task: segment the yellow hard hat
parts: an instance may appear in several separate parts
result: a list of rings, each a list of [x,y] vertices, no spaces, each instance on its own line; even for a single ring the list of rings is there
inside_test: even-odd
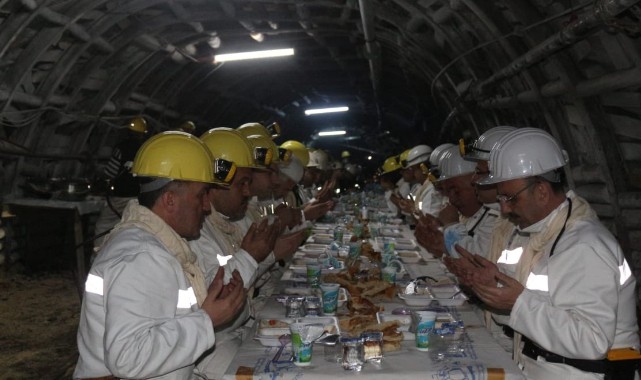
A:
[[[280,147],[291,151],[293,155],[297,157],[304,167],[306,167],[310,160],[309,153],[305,145],[298,141],[294,140],[289,140],[280,145]]]
[[[411,149],[408,149],[404,151],[399,155],[399,162],[403,168],[406,168],[407,166],[407,159]]]
[[[175,131],[167,131],[154,136],[145,142],[138,151],[133,161],[132,174],[136,176],[165,178],[173,180],[179,180],[208,183],[219,183],[214,176],[213,157],[203,142],[197,138],[187,133]]]
[[[399,161],[399,156],[394,156],[387,158],[384,162],[382,166],[382,172],[383,174],[392,172],[402,168]]]
[[[134,132],[141,133],[146,133],[148,129],[147,128],[147,123],[145,119],[141,117],[136,117],[130,120],[127,128],[132,131]]]
[[[268,150],[264,150],[253,147],[249,141],[237,131],[230,128],[214,128],[204,133],[201,137],[202,140],[209,149],[215,158],[221,158],[235,163],[238,167],[257,168],[263,168],[271,162],[271,157]],[[258,160],[261,165],[257,165],[255,155]]]
[[[256,148],[264,148],[269,149],[272,155],[272,162],[281,162],[279,161],[287,162],[291,159],[291,151],[278,147],[273,141],[270,137],[263,135],[251,135],[247,137],[247,138],[252,145]]]
[[[188,133],[192,134],[195,132],[196,128],[195,124],[191,121],[186,121],[178,127],[178,130]]]
[[[350,152],[346,150],[341,153],[341,158],[349,158],[350,156]]]
[[[248,137],[254,135],[262,135],[272,139],[278,137],[281,133],[281,129],[279,124],[275,122],[266,126],[260,123],[253,122],[244,124],[237,128],[237,129],[243,136]]]

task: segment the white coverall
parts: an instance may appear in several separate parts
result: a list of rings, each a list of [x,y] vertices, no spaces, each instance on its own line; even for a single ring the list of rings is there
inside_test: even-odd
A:
[[[426,179],[425,182],[416,189],[414,194],[415,198],[415,208],[419,210],[424,214],[429,214],[438,217],[439,212],[444,208],[447,203],[447,198],[440,194],[429,179]]]
[[[446,248],[448,240],[447,237],[450,233],[458,236],[456,243],[471,252],[487,258],[489,254],[492,232],[500,214],[499,212],[483,205],[475,214],[468,218],[463,222],[457,223],[449,226],[444,229],[444,235],[446,242]]]
[[[73,375],[74,380],[112,375],[123,378],[194,379],[194,362],[216,342],[211,318],[198,307],[195,295],[178,261],[152,234],[137,228],[129,228],[115,233],[105,245],[93,264],[88,277],[82,308],[77,339],[80,356]]]
[[[247,216],[243,219],[244,223],[228,222],[230,227],[237,226],[234,234],[228,234],[215,227],[210,215],[206,219],[202,229],[200,239],[190,242],[190,247],[198,258],[198,262],[205,275],[207,284],[211,283],[221,264],[218,260],[227,260],[225,264],[225,283],[227,283],[233,271],[238,270],[243,280],[245,288],[250,288],[266,268],[275,262],[273,252],[259,265],[248,252],[240,248],[240,243],[245,235],[251,223]],[[235,318],[233,322],[220,329],[216,329],[216,338],[217,342],[215,350],[204,358],[198,364],[198,371],[211,379],[217,379],[222,378],[227,368],[236,354],[249,329],[244,327],[250,316],[249,298],[244,308]],[[212,213],[218,212],[212,209]],[[217,214],[223,218],[222,214]]]
[[[510,315],[509,326],[526,336],[543,348],[558,355],[580,359],[603,359],[610,348],[639,347],[639,341],[635,307],[635,279],[615,238],[598,220],[583,220],[577,222],[560,236],[552,257],[549,255],[554,241],[547,242],[544,254],[534,266],[527,280],[526,288],[517,299]],[[538,361],[521,354],[521,359],[526,376],[531,379],[570,379],[601,378],[602,375],[584,372],[567,365],[546,362],[540,356]],[[551,218],[555,212],[566,213],[568,206],[567,200],[545,219]]]

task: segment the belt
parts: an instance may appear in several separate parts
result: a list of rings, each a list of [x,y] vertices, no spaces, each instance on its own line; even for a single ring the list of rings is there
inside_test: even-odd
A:
[[[525,355],[535,360],[540,356],[544,358],[548,362],[565,364],[586,372],[590,372],[604,374],[608,371],[608,360],[604,359],[596,360],[574,359],[555,354],[544,349],[538,346],[524,335],[522,338],[524,345],[522,352]]]

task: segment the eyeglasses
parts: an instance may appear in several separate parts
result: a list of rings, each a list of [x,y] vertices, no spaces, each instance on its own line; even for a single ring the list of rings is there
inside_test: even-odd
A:
[[[234,162],[219,158],[214,160],[214,177],[218,180],[223,182],[227,184],[231,183],[232,180],[237,170],[236,166]]]
[[[291,160],[292,152],[292,151],[282,148],[278,148],[278,153],[280,161],[287,162]]]
[[[266,167],[270,165],[272,161],[273,155],[272,149],[263,147],[257,147],[255,148],[254,149],[254,159],[256,164],[260,166]]]
[[[511,196],[503,195],[497,195],[496,198],[499,203],[510,203],[512,204],[516,202],[516,199],[518,195],[528,189],[534,185],[538,183],[539,182],[534,181],[529,184]]]

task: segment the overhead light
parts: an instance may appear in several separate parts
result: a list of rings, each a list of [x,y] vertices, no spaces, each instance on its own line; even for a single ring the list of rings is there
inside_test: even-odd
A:
[[[367,158],[368,160],[372,160],[372,156],[370,154]]]
[[[269,50],[246,52],[215,55],[214,58],[214,62],[221,62],[253,59],[270,58],[277,57],[290,56],[294,55],[294,49],[290,48],[285,49],[281,49]]]
[[[336,130],[334,131],[323,131],[318,133],[318,136],[332,136],[345,135],[347,131],[343,130]]]
[[[309,115],[320,114],[328,113],[345,112],[349,110],[349,107],[345,106],[342,106],[338,107],[323,108],[317,109],[311,109],[305,110],[305,114],[309,116]]]

